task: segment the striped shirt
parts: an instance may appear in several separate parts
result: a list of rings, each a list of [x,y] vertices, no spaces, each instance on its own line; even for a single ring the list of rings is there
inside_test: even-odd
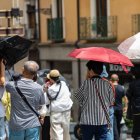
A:
[[[108,115],[109,113],[109,107],[113,104],[114,100],[114,95],[112,87],[110,83],[106,80],[101,79],[100,77],[96,76],[91,79],[85,80],[81,86],[74,94],[74,95],[79,102],[80,104],[81,109],[80,124],[91,125],[103,125],[107,124],[107,121],[105,113],[103,109],[99,98],[97,92],[97,88],[99,92],[99,93],[102,98],[104,103],[105,103],[107,109]]]

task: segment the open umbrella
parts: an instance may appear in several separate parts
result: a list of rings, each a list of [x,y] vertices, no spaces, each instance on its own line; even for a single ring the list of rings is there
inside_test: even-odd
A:
[[[118,47],[118,49],[120,52],[121,53],[128,57],[130,59],[140,59],[140,33],[139,33],[135,34],[135,35],[128,38],[121,43]]]
[[[0,42],[0,58],[3,58],[4,60],[4,64],[5,62],[6,69],[9,69],[16,63],[20,60],[26,57],[28,53],[29,49],[31,46],[33,42],[29,40],[24,38],[17,35],[15,35],[17,36],[9,37],[5,39]]]
[[[120,53],[110,49],[102,47],[87,47],[89,48],[84,48],[76,49],[69,53],[68,56],[75,58],[77,58],[87,60],[91,60],[103,62],[107,63],[118,64],[122,65],[123,69],[127,72],[127,70],[125,66],[133,66],[133,65],[129,59],[127,59],[129,58]]]

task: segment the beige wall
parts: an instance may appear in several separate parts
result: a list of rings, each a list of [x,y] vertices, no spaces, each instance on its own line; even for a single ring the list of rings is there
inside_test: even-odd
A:
[[[118,42],[120,42],[130,36],[132,36],[132,17],[130,17],[134,14],[139,14],[140,12],[140,0],[110,0],[110,11],[111,15],[116,15],[118,18]]]
[[[65,38],[66,42],[73,42],[77,40],[77,9],[76,2],[75,0],[71,0],[69,1],[63,0],[64,2],[64,21],[65,25],[64,23],[65,31]],[[52,17],[49,15],[45,15],[41,13],[40,16],[40,21],[41,37],[41,41],[42,43],[45,42],[49,41],[46,39],[48,38],[47,35],[47,18],[48,18]],[[40,8],[50,8],[52,2],[51,0],[45,1],[47,0],[40,0]]]
[[[90,17],[90,0],[80,0],[80,17]]]
[[[40,12],[40,29],[41,35],[40,33],[41,38],[41,42],[47,42],[47,18],[50,18],[50,15],[42,14],[44,13]],[[51,6],[51,0],[41,0],[39,1],[40,3],[39,2],[40,8],[50,8]]]
[[[0,10],[10,10],[12,5],[12,0],[0,0]]]
[[[120,42],[127,38],[127,37],[132,36],[132,15],[135,14],[139,14],[140,12],[140,0],[109,0],[110,2],[110,8],[109,6],[110,11],[110,15],[117,16],[117,38],[118,38],[117,42]],[[77,2],[76,0],[72,0],[68,1],[67,0],[63,0],[64,2],[64,14],[65,32],[65,38],[66,42],[75,42],[77,39]],[[47,24],[46,20],[50,17],[49,15],[45,15],[41,13],[40,15],[41,19],[41,42],[47,42]],[[90,17],[90,0],[80,0],[80,17]],[[53,0],[47,0],[49,1],[44,0],[40,0],[40,4],[41,8],[50,8],[51,2]]]
[[[77,5],[76,0],[68,0],[70,1],[66,0],[68,1],[65,0],[64,9],[65,7],[64,11],[65,9],[65,21],[66,27],[65,25],[66,29],[66,41],[69,42],[73,42],[77,40]]]

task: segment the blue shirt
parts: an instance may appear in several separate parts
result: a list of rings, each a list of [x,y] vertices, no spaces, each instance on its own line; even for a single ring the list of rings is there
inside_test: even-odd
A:
[[[117,110],[122,110],[123,108],[122,102],[122,98],[125,96],[125,92],[123,87],[122,86],[118,84],[118,85],[113,86],[115,87],[115,104],[114,109]]]
[[[11,109],[10,124],[10,128],[13,130],[23,130],[28,128],[32,128],[35,127],[40,126],[40,123],[36,115],[35,114],[28,106],[20,96],[17,92],[15,88],[14,82],[10,82],[6,84],[6,90],[11,93]],[[43,91],[42,86],[34,82],[33,81],[33,80],[23,78],[17,82],[19,84],[17,84],[19,88],[26,98],[27,100],[33,108],[37,111],[38,111],[41,106],[45,104],[45,100]]]

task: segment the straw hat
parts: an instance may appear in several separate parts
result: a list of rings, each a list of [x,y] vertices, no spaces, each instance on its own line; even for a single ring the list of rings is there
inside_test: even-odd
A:
[[[47,77],[48,79],[57,78],[61,75],[60,74],[58,70],[54,69],[55,70],[51,70],[49,74],[47,74]]]

